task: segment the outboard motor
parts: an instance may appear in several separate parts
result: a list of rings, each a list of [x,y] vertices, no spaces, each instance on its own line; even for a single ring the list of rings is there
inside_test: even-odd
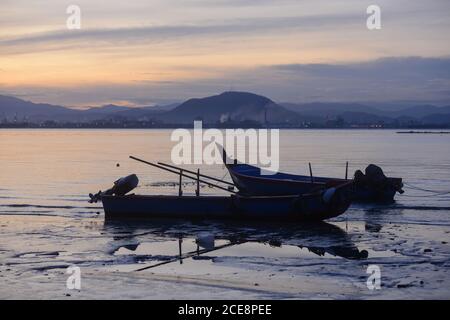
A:
[[[134,174],[133,174],[126,177],[123,177],[114,182],[113,193],[114,195],[118,196],[122,196],[135,189],[138,185],[139,181],[138,177]]]
[[[101,191],[94,195],[89,193],[90,200],[88,201],[91,203],[95,203],[100,200],[102,196],[108,195],[123,196],[135,189],[138,186],[139,180],[136,174],[134,174],[121,178],[114,182],[114,186],[111,188],[103,192]]]
[[[402,190],[403,184],[401,178],[394,178],[386,176],[381,168],[375,165],[371,164],[365,169],[365,174],[359,170],[356,171],[354,177],[355,190],[358,200],[367,201],[392,202],[397,191],[401,194],[405,192]]]
[[[365,175],[368,180],[369,181],[375,184],[383,184],[387,182],[387,178],[384,173],[382,169],[380,167],[373,164],[368,165],[365,170]]]
[[[355,183],[361,185],[367,185],[382,187],[387,183],[388,179],[384,174],[383,170],[379,167],[375,165],[371,164],[365,169],[365,174],[360,171],[362,170],[358,170],[355,172],[354,179]]]

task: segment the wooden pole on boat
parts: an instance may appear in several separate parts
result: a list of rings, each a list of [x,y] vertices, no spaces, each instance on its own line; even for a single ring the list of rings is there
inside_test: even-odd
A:
[[[311,183],[314,183],[314,179],[313,176],[311,163],[309,163],[309,169],[310,173]]]
[[[183,264],[182,248],[182,237],[180,237],[179,240],[179,258],[180,264]]]
[[[348,180],[348,169],[349,163],[347,160],[346,165],[345,176],[345,180]]]
[[[199,177],[207,178],[212,180],[226,184],[227,184],[234,187],[234,184],[227,181],[210,176],[202,174],[199,174]],[[159,162],[156,164],[174,169],[180,170],[182,168],[172,165],[161,162]],[[186,169],[182,169],[186,172],[192,174],[197,174],[197,172],[191,171]]]
[[[163,170],[179,175],[181,174],[182,176],[193,180],[197,180],[197,178],[185,174],[178,171],[172,170],[163,166],[156,164],[137,158],[133,156],[130,156],[130,159],[132,159],[160,169]],[[236,194],[237,192],[210,182],[200,179],[199,178],[199,182],[215,188],[216,188],[232,193]]]
[[[199,182],[200,176],[200,169],[197,169],[197,181],[196,196],[198,197],[200,194],[200,180]]]
[[[182,189],[182,181],[183,171],[184,170],[180,169],[179,176],[179,196],[181,197],[183,192]]]

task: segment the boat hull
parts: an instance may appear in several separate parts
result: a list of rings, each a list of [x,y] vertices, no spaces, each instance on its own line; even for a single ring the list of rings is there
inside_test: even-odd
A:
[[[287,179],[283,179],[269,176],[263,176],[245,175],[233,170],[232,168],[228,167],[233,182],[241,193],[251,196],[270,196],[293,195],[299,195],[325,189],[327,183],[315,181],[313,183],[310,178],[306,181]]]
[[[221,151],[223,161],[230,174],[234,184],[241,194],[249,196],[267,196],[290,195],[300,195],[313,192],[340,185],[350,180],[344,179],[321,177],[309,176],[299,175],[277,172],[272,172],[272,174],[263,174],[261,168],[246,164],[230,159],[222,146],[217,144],[217,148]],[[359,170],[355,173],[355,179],[349,181],[353,184],[353,202],[384,203],[389,203],[394,201],[394,197],[397,192],[402,193],[403,182],[401,178],[386,177],[380,168],[370,164],[366,169],[366,176],[360,171],[357,180],[356,175]]]
[[[233,182],[241,193],[250,196],[269,196],[292,195],[299,195],[324,189],[347,182],[347,180],[334,178],[320,177],[313,177],[298,175],[293,175],[281,173],[274,175],[268,175],[264,176],[260,174],[260,169],[255,167],[241,164],[235,165],[226,164]],[[365,202],[388,203],[394,201],[394,197],[403,184],[401,178],[387,178],[387,182],[381,187],[377,185],[354,183],[353,194],[353,202]]]
[[[247,197],[238,195],[226,196],[187,196],[153,195],[104,196],[102,199],[106,220],[119,219],[151,219],[156,218],[203,219],[263,220],[286,221],[320,221],[335,217],[345,212],[351,203],[349,186],[333,189],[333,196],[325,202],[323,192],[301,196]]]
[[[355,184],[354,191],[354,201],[361,203],[390,203],[394,202],[394,198],[399,189],[394,186],[394,184],[388,185],[382,188],[377,188],[376,186],[366,185],[361,185]],[[388,181],[396,182],[396,180],[400,180],[401,185],[401,178],[388,178]]]

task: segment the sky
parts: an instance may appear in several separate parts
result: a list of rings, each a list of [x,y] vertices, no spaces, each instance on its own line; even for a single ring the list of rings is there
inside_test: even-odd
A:
[[[133,106],[163,104],[235,90],[259,93],[279,102],[346,101],[372,101],[376,102],[409,101],[450,105],[450,1],[446,0],[307,0],[96,0],[0,0],[0,94],[11,95],[28,100],[76,107],[95,106],[111,103]],[[366,25],[368,6],[374,4],[381,8],[381,30],[369,30]],[[70,15],[65,12],[70,5],[77,5],[81,10],[81,29],[67,29],[66,22]]]

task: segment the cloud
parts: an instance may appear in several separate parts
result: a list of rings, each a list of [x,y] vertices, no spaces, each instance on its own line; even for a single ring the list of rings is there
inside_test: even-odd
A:
[[[392,57],[363,62],[340,64],[292,64],[250,68],[226,72],[221,76],[205,79],[194,79],[190,81],[142,81],[131,84],[103,84],[65,88],[21,88],[20,93],[28,92],[29,98],[33,101],[33,92],[39,93],[39,101],[70,105],[97,105],[112,101],[128,101],[133,104],[142,104],[153,102],[161,104],[184,100],[193,97],[201,97],[229,90],[249,91],[265,95],[277,101],[287,102],[337,101],[344,102],[373,101],[377,102],[410,101],[443,104],[450,104],[450,57],[435,58],[413,57]]]
[[[361,62],[345,64],[308,64],[280,65],[270,67],[281,82],[287,84],[286,91],[291,87],[291,97],[294,93],[292,86],[297,88],[298,100],[313,100],[312,96],[317,100],[332,101],[387,101],[404,100],[443,101],[450,102],[447,92],[450,85],[450,57],[435,58],[413,57],[389,57],[366,62]],[[284,98],[277,95],[278,100]],[[266,70],[269,75],[271,70]]]
[[[283,72],[300,75],[308,75],[320,77],[348,79],[355,78],[364,78],[388,80],[399,79],[405,80],[412,79],[450,79],[450,58],[399,57],[389,57],[387,58],[381,58],[373,61],[356,63],[342,64],[293,64],[273,66],[274,68]]]
[[[228,7],[249,7],[272,6],[276,5],[276,6],[293,4],[297,5],[308,1],[302,0],[275,0],[277,1],[271,0],[213,0],[215,1],[207,0],[190,0],[185,3],[187,4],[204,8],[205,7],[217,7],[215,6],[223,7],[227,6]]]
[[[194,96],[203,96],[231,89],[252,91],[266,95],[278,101],[311,101],[386,100],[409,99],[448,100],[449,77],[448,58],[428,58],[450,55],[450,45],[446,31],[450,25],[447,15],[450,4],[449,0],[436,0],[431,3],[407,0],[377,0],[382,10],[382,30],[368,31],[365,25],[367,6],[373,2],[366,0],[331,1],[325,0],[139,0],[126,2],[118,0],[80,0],[76,2],[82,9],[82,30],[65,30],[67,2],[58,0],[42,0],[38,6],[30,6],[27,0],[3,0],[8,4],[0,13],[0,21],[4,22],[0,31],[0,90],[39,96],[39,100],[72,105],[94,104],[98,101],[155,101],[178,100]],[[358,62],[388,56],[399,57]]]
[[[338,25],[347,25],[355,23],[361,19],[360,15],[342,14],[332,14],[328,15],[318,15],[302,17],[294,16],[239,19],[226,20],[220,23],[208,21],[197,23],[181,25],[140,26],[134,27],[106,28],[87,28],[79,30],[56,30],[0,39],[1,53],[14,53],[44,51],[57,48],[62,49],[81,44],[88,46],[96,45],[113,46],[126,46],[132,44],[141,44],[185,38],[192,38],[206,36],[248,35],[267,34],[267,32],[280,32],[290,29],[297,29],[302,31],[334,28]]]

